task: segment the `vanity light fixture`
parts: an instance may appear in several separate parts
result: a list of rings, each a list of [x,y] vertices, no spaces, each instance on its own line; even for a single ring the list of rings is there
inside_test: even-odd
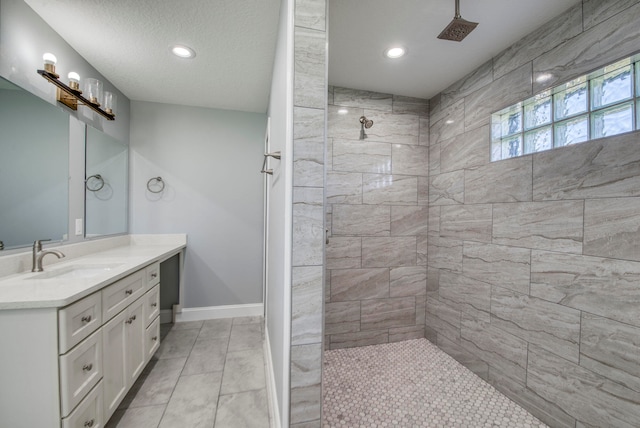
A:
[[[195,57],[196,55],[195,51],[191,48],[187,46],[183,45],[172,45],[174,46],[170,46],[170,50],[174,55],[184,59],[191,59]]]
[[[405,48],[400,46],[396,46],[388,49],[384,53],[387,58],[394,59],[400,58],[406,54],[406,50]]]
[[[80,76],[75,72],[70,72],[67,76],[69,80],[69,86],[59,80],[59,75],[55,73],[55,65],[57,61],[54,55],[50,53],[43,54],[44,69],[36,70],[38,74],[57,87],[57,92],[56,99],[73,110],[77,110],[78,104],[86,106],[103,116],[108,120],[114,120],[115,116],[113,113],[115,102],[114,96],[108,110],[104,110],[100,108],[100,101],[102,98],[102,82],[95,79],[86,79],[87,86],[86,91],[88,95],[89,99],[84,97],[80,88]]]

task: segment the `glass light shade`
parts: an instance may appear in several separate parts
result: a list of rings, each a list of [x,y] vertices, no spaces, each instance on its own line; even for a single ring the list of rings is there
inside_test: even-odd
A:
[[[117,95],[109,91],[105,91],[104,94],[104,101],[103,106],[106,112],[110,114],[115,114],[116,107],[117,101]]]
[[[44,70],[50,73],[55,74],[55,66],[57,62],[57,58],[51,53],[46,53],[43,55],[44,69]]]
[[[100,105],[102,98],[103,85],[101,81],[93,78],[86,78],[85,81],[85,96],[91,103],[95,104]]]

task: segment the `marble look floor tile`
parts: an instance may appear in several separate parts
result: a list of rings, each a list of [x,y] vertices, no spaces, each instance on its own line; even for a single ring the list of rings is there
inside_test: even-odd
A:
[[[185,365],[182,375],[188,375],[211,372],[222,371],[224,367],[228,344],[228,338],[217,338],[219,339],[203,340],[197,339]]]
[[[220,397],[215,424],[215,428],[235,428],[239,427],[248,428],[269,428],[269,416],[266,411],[267,407],[267,396],[265,388],[260,390],[250,391],[226,395]]]
[[[223,319],[218,319],[206,320],[203,325],[198,336],[198,339],[207,340],[218,338],[229,337],[231,332],[232,320],[231,318],[227,318]]]
[[[178,322],[174,324],[173,325],[172,330],[176,331],[183,330],[196,329],[200,329],[205,321],[189,321],[187,322]]]
[[[262,389],[265,388],[265,373],[262,347],[259,349],[255,349],[233,352],[228,352],[222,380],[221,394],[229,394],[246,391]]]
[[[170,401],[169,402],[161,422],[159,428],[173,428],[178,427],[201,428],[212,428],[214,421],[222,373],[220,372],[209,373],[180,377]]]
[[[264,321],[264,317],[259,315],[257,316],[236,317],[232,319],[233,326],[234,325],[248,324],[263,323]]]
[[[165,410],[165,405],[157,405],[135,408],[117,410],[106,425],[106,428],[157,428]]]
[[[125,397],[119,407],[120,409],[127,408],[141,407],[153,405],[166,404],[169,400],[184,366],[186,361],[186,357],[181,358],[164,359],[149,363],[139,378]]]
[[[176,358],[188,356],[199,333],[199,329],[190,329],[188,330],[173,330],[169,332],[165,339],[161,344],[156,354],[158,359]]]
[[[257,323],[245,324],[233,325],[229,342],[228,351],[230,352],[260,348],[262,347],[262,325]]]

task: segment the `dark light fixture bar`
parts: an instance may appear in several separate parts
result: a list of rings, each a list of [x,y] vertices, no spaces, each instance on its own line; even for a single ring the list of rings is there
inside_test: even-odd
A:
[[[57,74],[44,70],[37,70],[37,73],[53,84],[58,87],[57,96],[57,100],[73,110],[77,110],[78,103],[79,103],[88,107],[104,117],[108,120],[115,120],[115,115],[111,114],[100,108],[99,104],[91,103],[89,100],[82,96],[81,91],[73,89],[60,81]]]

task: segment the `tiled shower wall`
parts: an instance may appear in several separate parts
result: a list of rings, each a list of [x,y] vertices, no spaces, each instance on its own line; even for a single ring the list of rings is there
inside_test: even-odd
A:
[[[325,347],[330,349],[377,344],[424,337],[425,298],[427,287],[426,249],[428,204],[428,100],[329,87],[329,98],[326,179],[327,224],[329,235],[326,253]],[[374,121],[373,127],[365,130],[367,138],[360,141],[361,125],[359,119],[363,115]]]
[[[490,114],[547,88],[636,52],[640,45],[640,2],[586,0],[543,26],[431,100],[429,187],[428,269],[426,337],[553,427],[637,427],[640,420],[640,133],[636,132],[490,164]],[[548,72],[553,78],[539,84],[535,78]],[[373,210],[365,216],[375,218]]]

